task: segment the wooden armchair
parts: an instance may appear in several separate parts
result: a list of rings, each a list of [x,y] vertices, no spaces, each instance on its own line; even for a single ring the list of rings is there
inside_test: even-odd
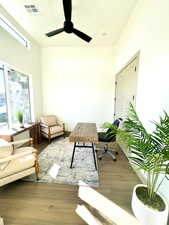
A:
[[[50,144],[52,138],[66,134],[65,133],[65,129],[64,122],[61,121],[57,119],[58,118],[54,115],[49,115],[47,116],[42,116],[40,122],[40,128],[42,136],[46,137],[47,138],[48,138]]]
[[[28,139],[9,143],[1,139],[0,140],[0,186],[2,186],[6,184],[29,175],[35,173],[38,180],[38,176],[39,168],[38,163],[37,150],[32,147],[19,147],[17,146],[25,143],[28,142],[32,145],[32,138]]]

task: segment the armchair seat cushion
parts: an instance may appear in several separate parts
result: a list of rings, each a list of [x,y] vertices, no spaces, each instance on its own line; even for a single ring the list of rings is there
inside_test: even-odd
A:
[[[63,132],[63,126],[52,126],[51,128],[50,126],[50,131],[51,135],[58,133]],[[45,127],[41,128],[41,131],[47,134],[48,134],[48,127]]]
[[[34,154],[28,154],[30,155],[23,156],[14,160],[12,160],[6,163],[6,166],[2,169],[0,171],[0,178],[4,178],[4,177],[15,174],[15,173],[20,172],[29,168],[33,167],[35,163],[35,158]],[[15,150],[14,153],[15,154],[21,153],[22,152],[26,149],[32,148],[33,149],[32,147],[23,147],[25,148],[20,148]]]

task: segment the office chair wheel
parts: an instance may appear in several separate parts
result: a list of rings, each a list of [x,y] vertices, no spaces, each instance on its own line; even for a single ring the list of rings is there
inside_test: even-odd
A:
[[[116,151],[116,153],[115,151],[116,155],[120,154]]]
[[[113,159],[113,161],[117,161],[117,159]]]
[[[102,157],[97,158],[100,160],[102,160]]]

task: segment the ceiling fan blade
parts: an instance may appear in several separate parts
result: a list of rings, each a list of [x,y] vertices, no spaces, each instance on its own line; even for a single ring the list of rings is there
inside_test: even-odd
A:
[[[50,37],[60,33],[64,31],[64,28],[60,28],[60,29],[55,30],[48,33],[46,33],[46,36]]]
[[[89,42],[93,39],[90,37],[84,33],[74,28],[73,27],[73,31],[72,32],[82,39],[87,42]]]
[[[65,18],[66,22],[71,21],[72,7],[72,0],[63,0],[63,5]]]

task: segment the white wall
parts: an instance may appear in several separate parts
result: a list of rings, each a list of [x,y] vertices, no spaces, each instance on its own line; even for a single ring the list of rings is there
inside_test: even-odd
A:
[[[42,105],[41,103],[42,99],[41,90],[41,66],[40,53],[40,49],[39,47],[25,32],[11,17],[9,14],[7,14],[5,10],[0,6],[0,13],[1,13],[8,18],[10,22],[14,24],[18,29],[21,32],[31,41],[31,49],[29,50],[27,49],[1,27],[0,28],[0,61],[7,63],[15,69],[26,74],[31,75],[33,88],[33,98],[34,104],[33,106],[35,114],[35,119],[37,119],[41,113],[42,109]]]
[[[113,77],[113,61],[114,49],[111,47],[92,47],[89,46],[85,47],[58,47],[42,48],[42,69],[43,103],[43,110],[44,114],[54,114],[59,116],[67,125],[67,129],[70,131],[77,122],[95,122],[99,125],[106,121],[113,121],[113,110],[114,84]]]
[[[154,128],[149,121],[158,120],[160,114],[165,110],[169,113],[169,15],[168,11],[169,7],[169,0],[163,0],[162,1],[156,0],[140,0],[135,9],[129,20],[127,25],[118,43],[117,50],[116,66],[115,70],[117,71],[140,49],[140,59],[138,79],[137,108],[140,117],[146,128],[150,131]],[[169,182],[166,180],[165,184],[161,188],[161,190],[165,196],[169,199],[168,191],[169,189]]]

